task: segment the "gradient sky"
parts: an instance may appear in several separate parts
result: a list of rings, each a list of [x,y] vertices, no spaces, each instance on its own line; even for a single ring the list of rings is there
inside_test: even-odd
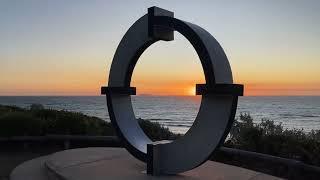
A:
[[[126,31],[136,20],[147,12],[147,8],[151,6],[158,6],[175,12],[175,17],[200,25],[208,31],[220,42],[228,57],[233,71],[235,83],[245,84],[245,95],[320,95],[320,1],[271,0],[267,1],[179,1],[171,0],[153,1],[149,0],[133,1],[70,1],[54,0],[48,1],[32,0],[26,1],[0,0],[0,95],[100,95],[100,86],[106,85],[108,73],[113,55],[119,42]],[[139,94],[178,95],[191,95],[195,84],[204,82],[203,74],[198,57],[189,42],[181,35],[175,32],[175,42],[160,42],[153,45],[144,52],[137,65],[133,77],[132,86],[136,86]]]

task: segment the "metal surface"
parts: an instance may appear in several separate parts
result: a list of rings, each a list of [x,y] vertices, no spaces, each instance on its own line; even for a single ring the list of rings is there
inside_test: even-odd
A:
[[[234,119],[237,104],[238,96],[243,94],[243,85],[233,85],[232,73],[228,60],[222,48],[216,40],[206,31],[200,27],[191,23],[182,21],[173,17],[173,13],[156,7],[153,7],[148,9],[148,14],[143,16],[131,26],[122,39],[114,56],[110,70],[108,87],[102,87],[102,93],[106,95],[109,115],[118,135],[123,142],[127,150],[135,157],[147,163],[147,170],[148,174],[158,175],[163,174],[174,174],[186,171],[194,168],[205,162],[212,154],[224,141],[229,131]],[[134,114],[131,101],[131,94],[135,94],[135,89],[130,86],[131,77],[136,63],[143,51],[153,43],[159,40],[163,40],[168,41],[173,40],[173,31],[177,31],[187,38],[189,42],[193,45],[200,59],[203,68],[206,81],[206,85],[198,85],[199,89],[196,94],[202,94],[201,104],[196,118],[192,126],[184,136],[172,142],[153,142],[148,138],[140,127]]]

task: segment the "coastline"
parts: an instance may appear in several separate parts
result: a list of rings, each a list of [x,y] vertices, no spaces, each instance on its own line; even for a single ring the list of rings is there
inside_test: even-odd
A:
[[[320,129],[320,96],[292,96],[280,97],[270,96],[266,97],[260,96],[255,97],[251,96],[247,97],[240,97],[236,116],[239,117],[240,113],[249,113],[254,119],[254,123],[259,123],[263,118],[267,118],[283,125],[286,128],[290,129],[297,128],[309,132],[313,129]],[[174,96],[132,96],[133,108],[137,118],[147,119],[161,124],[167,127],[172,131],[176,133],[185,133],[192,124],[197,114],[200,104],[200,96],[182,96],[178,97]],[[106,100],[104,96],[18,96],[13,97],[0,97],[0,104],[15,105],[23,108],[27,108],[32,104],[42,104],[46,108],[58,110],[63,110],[76,112],[80,112],[89,116],[95,116],[107,121],[109,121],[106,105]]]

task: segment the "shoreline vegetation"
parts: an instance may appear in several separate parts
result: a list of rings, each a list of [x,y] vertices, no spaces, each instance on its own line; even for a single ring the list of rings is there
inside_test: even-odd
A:
[[[32,104],[28,109],[15,106],[0,105],[0,137],[25,136],[40,136],[48,134],[71,135],[103,136],[116,136],[116,134],[111,123],[96,117],[85,115],[81,113],[62,110],[45,109],[42,104]],[[139,118],[138,120],[139,124],[148,136],[153,140],[172,140],[177,138],[181,135],[172,133],[169,129],[157,123]]]
[[[301,129],[285,129],[281,124],[277,124],[270,120],[266,119],[261,119],[260,123],[253,123],[253,119],[249,113],[241,113],[239,117],[235,120],[228,137],[224,144],[225,147],[233,148],[261,153],[285,158],[294,159],[311,165],[320,166],[320,157],[318,153],[320,150],[320,130],[313,130],[307,133]],[[40,104],[34,104],[28,109],[12,106],[8,106],[0,105],[0,137],[25,136],[40,136],[48,134],[76,135],[99,136],[114,136],[116,135],[111,123],[98,118],[85,115],[81,113],[60,110],[46,109]],[[180,137],[181,135],[172,133],[169,129],[157,123],[139,118],[138,120],[140,125],[147,135],[153,140],[163,140],[167,139],[172,140]]]

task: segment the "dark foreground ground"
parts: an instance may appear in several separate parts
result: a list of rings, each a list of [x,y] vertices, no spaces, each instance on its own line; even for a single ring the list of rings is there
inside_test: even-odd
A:
[[[0,178],[7,178],[13,168],[25,161],[41,156],[50,154],[61,150],[88,147],[122,147],[122,145],[118,138],[114,136],[93,136],[55,135],[48,135],[46,136],[37,137],[33,136],[15,137],[4,139],[3,137],[0,142],[1,147],[3,147],[0,152]],[[210,159],[214,161],[220,162],[245,168],[280,177],[292,179],[318,179],[320,172],[320,168],[315,166],[311,166],[295,160],[282,158],[259,153],[250,152],[231,148],[221,147]]]

